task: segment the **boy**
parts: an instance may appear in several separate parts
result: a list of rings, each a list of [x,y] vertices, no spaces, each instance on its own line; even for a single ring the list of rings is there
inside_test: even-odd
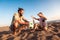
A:
[[[40,25],[43,29],[47,31],[46,22],[44,22],[48,19],[42,14],[44,13],[40,12],[37,14],[40,18],[36,18],[32,16],[33,19],[40,21]]]

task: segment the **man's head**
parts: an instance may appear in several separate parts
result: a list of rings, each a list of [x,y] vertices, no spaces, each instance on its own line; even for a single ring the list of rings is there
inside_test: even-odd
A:
[[[41,13],[40,11],[37,15],[40,17],[44,16],[43,15],[42,11]]]
[[[24,9],[22,8],[18,8],[18,13],[21,15],[23,15],[24,11]]]

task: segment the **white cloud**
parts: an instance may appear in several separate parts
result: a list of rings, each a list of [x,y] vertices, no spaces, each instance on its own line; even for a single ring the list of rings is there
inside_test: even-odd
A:
[[[49,19],[47,20],[60,20],[60,7],[59,3],[54,3],[49,6],[51,6],[51,10],[50,8],[48,12],[49,13],[47,18]]]

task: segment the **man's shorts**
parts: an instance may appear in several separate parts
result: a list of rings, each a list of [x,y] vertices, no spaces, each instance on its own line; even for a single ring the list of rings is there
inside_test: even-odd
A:
[[[11,24],[9,28],[10,28],[11,31],[15,31],[15,28],[13,24]],[[24,24],[19,24],[17,28],[18,29],[23,26],[28,26]]]

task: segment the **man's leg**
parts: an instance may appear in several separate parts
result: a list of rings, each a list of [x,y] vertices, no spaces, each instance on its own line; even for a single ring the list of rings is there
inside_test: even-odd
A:
[[[28,24],[25,24],[26,28],[29,28],[29,22],[25,22]]]
[[[16,34],[16,29],[18,26],[18,22],[15,22],[14,25],[14,30],[13,34],[17,35]]]
[[[22,29],[22,24],[19,24],[18,31],[18,33],[20,33]]]

